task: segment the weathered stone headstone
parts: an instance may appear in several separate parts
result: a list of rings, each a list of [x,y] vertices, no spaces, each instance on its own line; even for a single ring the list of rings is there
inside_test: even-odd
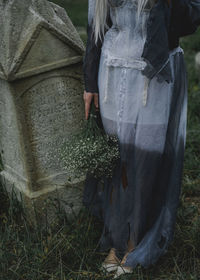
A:
[[[68,173],[62,166],[57,150],[65,140],[79,130],[81,121],[84,117],[84,107],[82,95],[83,91],[82,71],[82,58],[84,51],[84,46],[75,28],[63,8],[45,0],[0,0],[0,147],[4,170],[0,173],[2,181],[9,191],[12,186],[23,198],[26,206],[30,211],[33,200],[36,208],[40,209],[48,197],[60,197],[68,203],[74,205],[73,211],[77,212],[81,205],[81,188],[85,179],[68,181]]]

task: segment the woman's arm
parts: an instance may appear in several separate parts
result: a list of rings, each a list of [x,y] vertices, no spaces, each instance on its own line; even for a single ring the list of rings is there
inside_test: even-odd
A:
[[[93,24],[94,14],[95,10],[96,0],[88,0],[88,14],[87,35],[87,39],[86,50],[83,62],[83,68],[84,76],[85,88],[86,92],[97,93],[99,92],[98,87],[98,73],[100,57],[101,53],[101,49],[103,42],[103,35],[102,38],[102,42],[99,38],[96,45],[95,42],[93,30]],[[109,27],[112,25],[109,12],[108,11],[107,20],[107,24]]]
[[[103,42],[103,37],[102,35],[102,40],[101,42],[100,37],[95,45],[95,40],[93,30],[93,23],[96,1],[97,0],[89,0],[88,3],[88,14],[87,35],[87,39],[86,50],[85,55],[83,61],[83,68],[84,80],[85,88],[83,98],[84,98],[85,106],[85,118],[88,119],[90,109],[90,105],[93,98],[94,96],[94,102],[97,109],[98,107],[98,95],[99,91],[98,86],[98,74],[100,58],[101,53],[101,49]],[[107,25],[109,28],[112,24],[110,17],[110,15],[108,12],[107,19]]]
[[[189,35],[195,32],[198,27],[200,24],[200,0],[171,0],[172,6],[172,20],[174,27],[176,30],[177,34],[179,37]]]
[[[99,92],[98,87],[97,80],[98,82],[98,71],[100,58],[102,43],[99,38],[97,44],[95,44],[93,32],[92,27],[92,22],[87,24],[87,39],[86,50],[83,62],[83,70],[84,76],[85,88],[86,92],[97,93]]]

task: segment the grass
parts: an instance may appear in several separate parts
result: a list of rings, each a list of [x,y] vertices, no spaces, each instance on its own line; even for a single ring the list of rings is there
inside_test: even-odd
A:
[[[5,280],[19,280],[23,279],[42,280],[60,280],[105,279],[112,279],[99,270],[101,263],[106,255],[98,252],[98,241],[101,233],[102,225],[99,221],[94,219],[84,208],[74,220],[70,221],[66,219],[66,216],[59,212],[59,221],[56,227],[46,227],[42,228],[38,226],[34,229],[28,224],[22,207],[16,199],[14,193],[12,199],[9,200],[1,186],[0,193],[0,201],[2,206],[0,212],[1,227],[0,230],[0,279]],[[190,189],[190,196],[183,193],[178,212],[177,221],[174,239],[166,255],[161,258],[157,264],[148,269],[138,266],[133,275],[129,276],[121,277],[121,279],[144,279],[148,280],[173,279],[193,279],[198,280],[200,273],[200,256],[199,251],[200,241],[199,228],[200,230],[199,210],[198,206],[199,200],[194,200],[196,189],[193,194]]]
[[[88,0],[51,0],[51,2],[55,2],[54,3],[59,5],[64,8],[67,12],[72,21],[75,26],[82,26],[86,28],[87,24],[87,16],[88,4]]]
[[[4,189],[0,185],[0,280],[78,280],[87,279],[91,280],[96,279],[102,280],[111,279],[110,276],[100,272],[99,267],[106,255],[98,252],[98,242],[102,228],[101,222],[95,219],[84,208],[74,220],[69,221],[64,214],[57,209],[59,219],[56,227],[52,227],[48,226],[44,228],[38,226],[34,229],[30,226],[26,219],[22,205],[17,200],[14,191],[12,197],[8,198]],[[200,80],[194,68],[194,53],[199,50],[200,42],[200,31],[192,36],[185,38],[181,43],[185,51],[185,58],[187,63],[189,83],[189,96],[187,141],[184,165],[183,187],[180,204],[177,215],[176,229],[173,241],[166,255],[160,258],[157,264],[148,269],[138,266],[133,274],[119,278],[130,280],[136,279],[141,280],[200,280],[200,212],[200,173],[199,169],[200,163],[200,151],[199,147],[200,139],[200,112],[199,108],[200,100]],[[86,26],[87,16],[87,1],[83,0],[55,0],[54,2],[64,6],[67,10],[73,21],[76,26]],[[57,207],[55,203],[51,207]]]
[[[44,280],[55,280],[112,279],[99,270],[101,263],[105,257],[105,254],[99,253],[97,249],[102,227],[101,223],[95,219],[84,209],[79,214],[77,218],[72,221],[67,220],[65,215],[59,215],[59,221],[56,227],[37,227],[34,229],[28,224],[22,207],[16,199],[14,192],[12,199],[9,200],[1,186],[0,193],[0,201],[2,206],[0,212],[1,227],[0,230],[0,279],[5,280],[17,280],[21,279]],[[167,254],[160,259],[157,264],[148,269],[138,266],[133,275],[120,278],[123,279],[150,279],[154,280],[159,279],[193,279],[197,280],[200,274],[200,256],[199,252],[200,240],[199,230],[200,226],[198,201],[194,201],[191,197],[183,194],[178,212],[176,229],[173,243],[171,245]]]

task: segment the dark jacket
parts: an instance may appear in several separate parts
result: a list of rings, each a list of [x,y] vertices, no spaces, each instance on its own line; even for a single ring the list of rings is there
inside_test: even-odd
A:
[[[169,51],[179,46],[179,38],[194,33],[200,24],[200,0],[157,0],[153,8],[151,9],[147,24],[147,36],[142,55],[147,64],[146,68],[142,71],[144,75],[151,79],[156,75],[158,75],[164,80],[168,82],[172,80],[170,64],[169,63]],[[98,93],[98,71],[102,45],[103,41],[99,40],[95,45],[92,29],[92,21],[87,27],[88,40],[87,41],[86,50],[83,62],[83,66],[85,89],[87,92]],[[108,14],[107,21],[108,26],[111,27],[112,23],[109,15]]]

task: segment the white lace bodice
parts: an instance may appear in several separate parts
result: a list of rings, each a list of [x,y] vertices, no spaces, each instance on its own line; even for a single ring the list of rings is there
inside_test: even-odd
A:
[[[108,65],[119,66],[136,67],[142,70],[146,64],[141,58],[142,53],[144,45],[146,38],[146,31],[147,21],[149,14],[149,10],[147,9],[143,10],[139,18],[137,16],[137,6],[133,0],[108,0],[110,5],[109,6],[111,19],[113,24],[111,28],[107,32],[104,38],[104,42],[102,48],[102,52],[108,56]],[[118,6],[113,4],[117,2]]]

